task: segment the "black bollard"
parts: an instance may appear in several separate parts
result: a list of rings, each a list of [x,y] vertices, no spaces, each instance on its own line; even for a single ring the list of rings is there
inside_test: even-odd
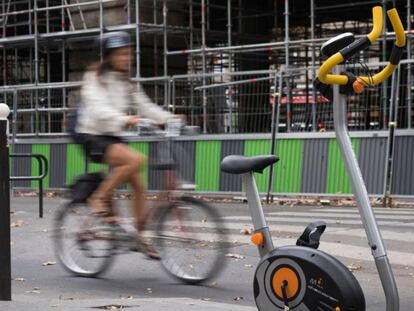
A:
[[[8,124],[7,117],[9,113],[8,107],[4,104],[0,104],[0,300],[5,301],[11,301],[11,252],[10,229],[10,196],[9,161],[9,149],[7,133],[8,133]]]

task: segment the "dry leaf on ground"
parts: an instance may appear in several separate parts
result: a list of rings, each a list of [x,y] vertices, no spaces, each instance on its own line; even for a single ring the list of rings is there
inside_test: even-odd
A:
[[[362,268],[362,266],[354,264],[355,263],[351,263],[351,264],[347,266],[348,270],[352,272],[355,271],[360,271]]]
[[[25,223],[25,221],[20,219],[16,220],[16,221],[11,223],[10,227],[20,227],[24,225]]]
[[[246,257],[243,255],[233,253],[229,253],[225,255],[225,257],[237,259],[243,259]]]
[[[240,229],[240,234],[249,235],[251,235],[253,231],[253,229],[249,228],[245,228],[241,230]]]

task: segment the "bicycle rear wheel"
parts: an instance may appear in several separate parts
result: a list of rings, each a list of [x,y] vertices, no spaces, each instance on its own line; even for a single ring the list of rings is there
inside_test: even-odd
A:
[[[115,239],[113,226],[104,222],[98,217],[92,215],[89,207],[84,204],[67,203],[57,212],[55,222],[54,247],[57,258],[66,270],[78,276],[89,277],[96,277],[106,271],[112,262],[115,249]]]
[[[222,222],[220,216],[214,207],[208,204],[192,198],[183,197],[177,201],[167,206],[161,213],[158,219],[157,230],[157,243],[161,257],[161,261],[162,265],[167,272],[176,278],[188,284],[195,284],[207,281],[216,276],[222,268],[225,262],[225,255],[227,247],[226,231]]]

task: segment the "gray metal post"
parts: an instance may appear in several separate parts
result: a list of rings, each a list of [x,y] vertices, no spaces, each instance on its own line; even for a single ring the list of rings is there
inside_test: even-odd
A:
[[[46,63],[47,69],[47,83],[50,83],[50,72],[51,74],[50,67],[50,49],[48,45],[47,48],[47,65]],[[47,90],[47,106],[50,110],[51,106],[51,90],[49,87]],[[51,111],[47,112],[48,118],[48,133],[51,133],[52,128],[51,127]]]
[[[136,26],[135,30],[136,34],[136,78],[140,78],[141,74],[140,67],[140,32],[139,23],[140,19],[139,14],[139,2],[140,1],[136,0],[135,8],[136,20]]]
[[[395,139],[395,132],[397,127],[398,109],[399,98],[400,78],[400,66],[398,66],[396,71],[392,74],[391,93],[389,112],[388,135],[387,140],[386,153],[385,174],[384,178],[383,199],[383,205],[386,206],[390,197],[392,189],[393,170]]]
[[[333,106],[335,131],[337,139],[342,155],[352,186],[368,241],[372,254],[374,258],[386,297],[387,311],[399,311],[399,301],[398,292],[393,273],[389,262],[384,244],[372,209],[369,200],[368,194],[356,156],[353,150],[352,144],[348,133],[347,124],[346,95],[340,94],[338,85],[334,85],[334,101]],[[339,74],[343,70],[342,66],[335,67],[335,74]]]
[[[9,164],[8,130],[8,123],[7,118],[9,114],[9,110],[8,106],[4,104],[0,104],[0,203],[1,201],[0,210],[0,300],[5,301],[11,301],[11,269],[10,224],[10,187]]]
[[[274,75],[274,85],[273,104],[272,108],[271,125],[271,145],[270,154],[274,154],[275,150],[276,140],[276,117],[277,103],[276,98],[279,98],[280,94],[276,94],[278,79],[276,72]],[[273,183],[273,179],[274,165],[271,165],[270,168],[268,183],[268,186],[266,198],[266,202],[269,203],[270,201],[270,194],[272,190]]]
[[[103,5],[102,0],[99,0],[99,22],[100,40],[100,57],[101,63],[103,60],[103,47],[102,43],[103,31]]]
[[[166,3],[166,1],[164,0],[163,5],[163,44],[164,54],[163,56],[164,60],[163,64],[164,68],[164,77],[168,77],[168,65],[167,60],[168,62],[167,56],[168,48],[167,43],[168,45],[167,36],[167,19],[168,9]],[[166,81],[164,85],[164,108],[168,109],[168,88],[169,84],[167,80]]]
[[[231,0],[228,0],[227,5],[227,17],[228,21],[227,25],[228,35],[228,46],[230,47],[232,43],[232,20],[231,9],[232,11],[231,4]],[[231,86],[228,90],[229,111],[230,125],[229,132],[232,133],[233,131],[233,89]],[[232,52],[229,52],[228,57],[228,72],[232,72],[233,55]],[[230,75],[230,82],[232,82],[232,75]]]
[[[388,83],[386,79],[382,84],[382,93],[383,113],[383,129],[387,129],[387,113],[386,115],[387,107],[387,102],[388,94],[387,87]],[[382,41],[382,50],[381,61],[384,62],[386,61],[386,27],[383,27],[382,36],[383,40]],[[382,0],[382,2],[383,10],[386,11],[386,4],[387,0]],[[386,25],[386,14],[384,14],[383,17],[383,25]]]
[[[264,243],[263,247],[259,247],[259,251],[261,258],[268,253],[274,248],[270,233],[264,215],[256,183],[252,172],[249,172],[242,175],[242,179],[244,187],[246,192],[246,196],[249,203],[249,208],[255,232],[262,232],[264,236]]]
[[[2,47],[3,65],[3,73],[2,71],[3,79],[3,85],[6,85],[7,83],[7,75],[6,71],[7,65],[6,61],[7,57],[6,47],[4,46]],[[3,32],[3,36],[6,37],[6,22],[3,22],[2,30]],[[5,11],[5,1],[2,1],[2,9],[4,13]],[[7,96],[5,96],[5,102],[7,105]]]
[[[131,0],[127,0],[127,24],[131,24]]]
[[[38,27],[37,6],[37,0],[34,0],[34,55],[35,53],[34,62],[35,76],[34,81],[37,86],[39,82],[39,57],[38,36]],[[39,101],[38,90],[35,90],[35,134],[37,135],[39,134],[40,126],[40,121],[41,123],[39,112]]]
[[[193,0],[189,0],[189,17],[190,39],[190,49],[194,49],[194,12]],[[191,117],[191,125],[193,125],[194,119],[194,79],[190,77],[190,99],[191,113],[190,111]],[[189,53],[190,67],[190,72],[191,74],[195,74],[194,63],[194,58],[192,52],[190,55]]]
[[[288,70],[290,62],[289,57],[289,39],[290,41],[289,34],[289,0],[285,0],[285,9],[284,13],[285,17],[285,66],[286,70]],[[290,81],[288,76],[287,78],[286,84],[287,92],[287,100],[286,104],[287,112],[286,119],[287,117],[287,131],[290,132],[291,128],[291,106]]]
[[[202,35],[202,72],[203,76],[202,79],[202,83],[203,87],[206,85],[206,76],[205,78],[206,70],[206,54],[205,50],[206,46],[206,18],[205,14],[206,14],[205,0],[201,0],[201,14],[202,18],[201,21],[202,31],[201,29]],[[207,96],[206,89],[203,88],[202,92],[203,117],[203,133],[206,134],[207,132]]]
[[[50,16],[50,12],[48,9],[46,12],[46,32],[49,33],[50,29],[50,24],[49,26],[50,22],[49,20]],[[46,7],[49,7],[49,0],[46,0]]]
[[[410,128],[412,127],[412,116],[413,112],[412,107],[412,90],[411,92],[412,84],[411,71],[412,67],[410,62],[408,62],[407,67],[407,127]],[[407,0],[407,24],[406,28],[408,33],[411,33],[411,11],[412,3],[411,5],[412,0]],[[407,50],[407,59],[410,60],[411,58],[411,49],[412,35],[408,35],[410,36],[407,36],[407,42],[406,46]]]
[[[63,7],[64,1],[65,0],[61,0],[62,9],[61,10],[61,31],[62,31],[66,30],[64,29],[65,25],[64,8]]]
[[[153,76],[157,77],[158,75],[158,37],[156,33],[153,38],[153,50],[154,48],[153,59],[154,63],[153,68],[154,69]],[[153,0],[153,9],[154,7],[153,14],[153,19],[154,25],[158,25],[157,12],[157,0]],[[158,85],[156,81],[154,84],[154,98],[158,100]]]
[[[312,106],[312,131],[316,131],[316,119],[317,97],[317,93],[315,87],[312,86],[312,97],[313,101]],[[311,13],[310,17],[311,21],[311,39],[314,40],[315,38],[315,0],[311,0]],[[312,71],[312,81],[315,81],[316,77],[316,66],[315,62],[316,58],[315,51],[316,51],[314,43],[312,43],[311,53]]]
[[[17,114],[18,110],[17,109],[18,95],[16,88],[13,92],[13,106],[12,125],[12,144],[13,148],[15,147],[17,131]],[[14,149],[13,150],[14,152]]]

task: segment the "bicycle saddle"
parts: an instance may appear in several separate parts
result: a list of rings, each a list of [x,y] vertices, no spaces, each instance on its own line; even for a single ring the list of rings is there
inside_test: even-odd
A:
[[[248,157],[239,155],[229,155],[222,160],[221,165],[221,171],[232,174],[240,174],[250,172],[262,173],[265,168],[272,164],[278,162],[279,158],[273,155],[259,156]]]

